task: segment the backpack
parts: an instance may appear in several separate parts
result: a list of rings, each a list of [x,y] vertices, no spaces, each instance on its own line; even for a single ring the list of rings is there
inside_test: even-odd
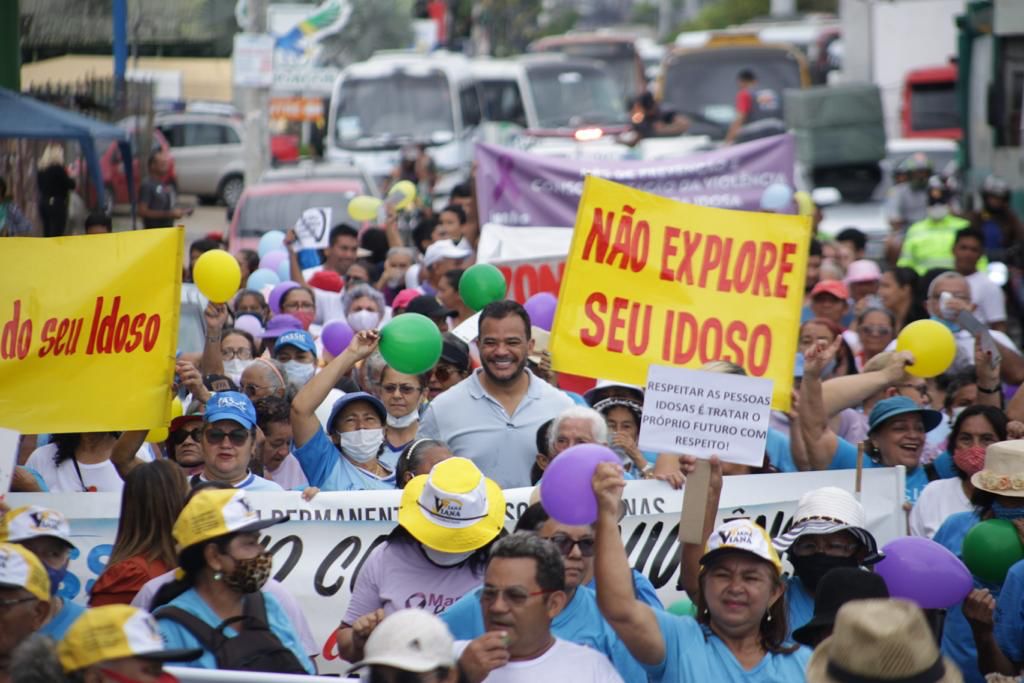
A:
[[[195,636],[204,649],[213,653],[218,669],[254,671],[260,672],[304,675],[308,673],[293,652],[284,646],[280,639],[269,629],[264,598],[260,591],[243,597],[243,615],[224,620],[215,629],[194,615],[172,605],[161,609],[153,615],[158,619],[166,619],[178,623]],[[226,636],[223,631],[230,626],[239,632],[235,637]]]

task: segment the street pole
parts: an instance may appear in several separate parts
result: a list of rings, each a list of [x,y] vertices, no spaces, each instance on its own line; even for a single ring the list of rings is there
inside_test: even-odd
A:
[[[19,29],[20,25],[19,0],[0,0],[0,86],[18,92],[20,91],[20,40]]]
[[[236,86],[240,92],[239,101],[244,117],[245,138],[244,145],[245,174],[244,181],[246,187],[255,185],[269,164],[269,129],[267,112],[269,108],[269,87],[242,87]],[[248,6],[246,32],[256,34],[266,33],[267,0],[247,0]]]

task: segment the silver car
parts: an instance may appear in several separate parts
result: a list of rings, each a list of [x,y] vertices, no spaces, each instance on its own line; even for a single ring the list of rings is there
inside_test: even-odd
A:
[[[231,209],[236,205],[244,188],[244,163],[243,124],[237,117],[209,114],[187,112],[159,114],[155,120],[155,125],[167,139],[173,151],[176,167],[179,192],[198,195],[201,199],[221,202]]]

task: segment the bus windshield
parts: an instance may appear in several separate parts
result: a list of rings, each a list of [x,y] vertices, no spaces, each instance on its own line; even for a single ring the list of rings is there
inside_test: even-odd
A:
[[[628,113],[611,78],[604,72],[591,66],[559,64],[533,66],[528,73],[530,90],[537,110],[538,124],[543,129],[576,128],[588,125],[627,125]]]
[[[801,64],[788,50],[769,47],[746,47],[742,48],[711,48],[680,53],[669,60],[664,71],[663,101],[665,108],[688,116],[692,119],[691,133],[706,134],[714,138],[723,138],[735,116],[735,100],[738,88],[736,78],[742,69],[751,69],[758,78],[758,88],[774,90],[781,102],[784,89],[802,87]]]
[[[617,87],[620,96],[625,102],[630,100],[643,90],[638,81],[638,56],[635,49],[631,44],[618,42],[579,42],[560,45],[555,51],[571,57],[592,59],[606,65],[608,73],[612,78]]]
[[[429,144],[441,144],[451,141],[454,136],[452,97],[446,76],[441,73],[418,75],[397,72],[384,76],[369,78],[346,78],[339,87],[335,130],[338,147],[359,150],[396,148],[413,141]]]
[[[960,128],[960,120],[956,98],[956,86],[954,82],[944,83],[918,84],[912,85],[910,108],[910,125],[912,130],[921,131]]]

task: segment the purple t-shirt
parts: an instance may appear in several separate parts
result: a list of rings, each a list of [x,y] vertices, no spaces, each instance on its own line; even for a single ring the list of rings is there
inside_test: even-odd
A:
[[[484,571],[474,571],[468,562],[449,568],[439,567],[428,560],[415,541],[384,542],[372,551],[359,573],[343,622],[351,625],[361,616],[382,607],[386,615],[405,608],[420,608],[439,614],[468,592],[481,585]]]

